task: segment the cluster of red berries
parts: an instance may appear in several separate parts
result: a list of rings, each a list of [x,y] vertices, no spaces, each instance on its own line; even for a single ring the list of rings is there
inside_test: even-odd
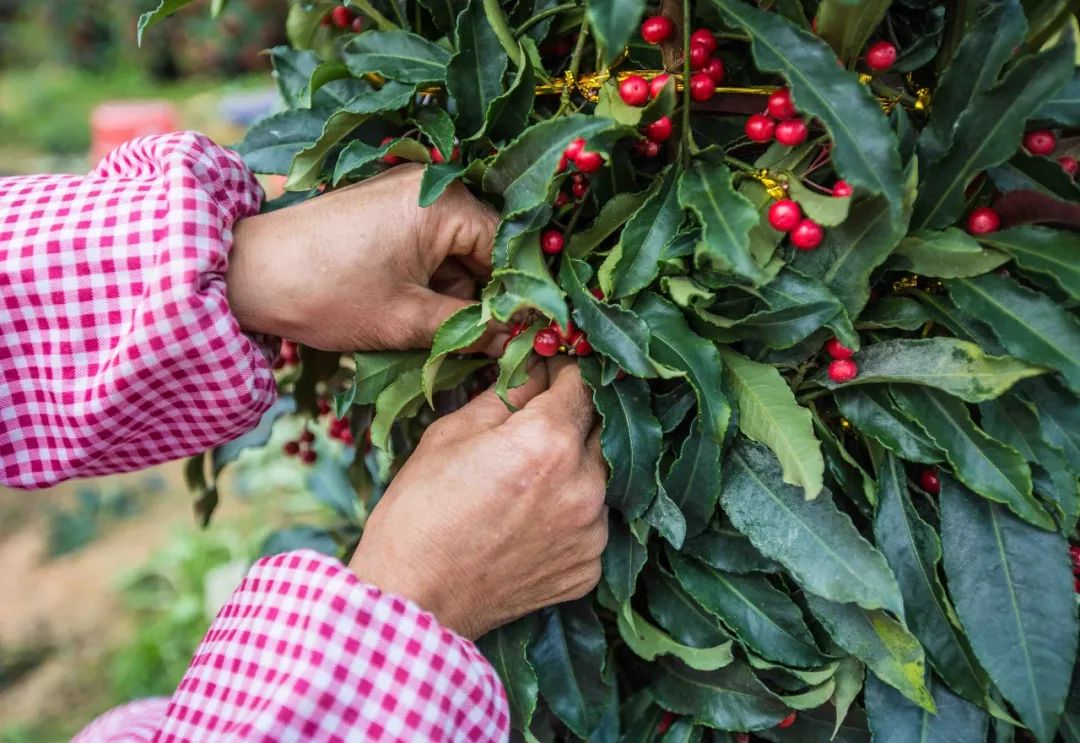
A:
[[[768,220],[771,226],[778,231],[788,234],[793,245],[800,250],[811,250],[817,248],[822,242],[824,235],[824,230],[819,224],[810,219],[803,216],[801,208],[795,201],[786,198],[775,201],[770,207],[768,213]]]
[[[318,457],[313,447],[315,436],[312,431],[305,429],[300,435],[299,439],[287,441],[284,445],[282,449],[285,455],[298,457],[305,464],[313,464],[317,461]]]
[[[603,157],[600,153],[586,150],[586,140],[579,136],[566,147],[560,160],[557,172],[564,172],[570,163],[574,164],[580,172],[585,174],[594,173],[602,167],[604,163]],[[587,189],[587,178],[584,182]],[[581,196],[585,195],[583,190]],[[577,199],[581,197],[576,195]]]
[[[579,172],[572,174],[570,182],[571,184],[570,190],[574,200],[579,202],[587,194],[589,186],[589,179],[585,174]],[[559,191],[553,204],[555,209],[562,208],[570,203],[570,197],[564,191]]]
[[[921,488],[932,495],[939,495],[941,487],[941,482],[936,468],[932,467],[927,467],[922,470],[919,475],[919,483]]]
[[[1074,590],[1076,593],[1080,593],[1080,545],[1070,544],[1069,550],[1074,580]]]
[[[545,357],[552,357],[561,352],[573,356],[586,356],[592,353],[593,349],[584,332],[576,328],[571,321],[565,330],[552,320],[548,327],[540,330],[533,339],[533,350],[539,355]],[[519,324],[512,327],[511,332],[515,337],[525,330],[526,325]]]
[[[299,354],[297,344],[291,341],[283,339],[279,354],[273,364],[273,369],[278,370],[282,369],[288,366],[292,366],[299,363]]]
[[[355,13],[352,9],[342,5],[334,7],[328,15],[323,17],[322,24],[327,26],[332,25],[342,30],[351,30],[356,33],[362,32],[363,26],[363,19]]]
[[[872,70],[878,72],[882,72],[891,68],[896,61],[898,56],[898,51],[895,45],[886,41],[879,41],[867,48],[866,57],[867,66]]]
[[[662,143],[666,142],[671,137],[673,130],[673,124],[669,116],[662,116],[644,127],[640,132],[645,136],[635,144],[635,151],[640,155],[647,157],[656,157],[660,152]]]
[[[774,140],[785,146],[797,146],[806,141],[808,134],[808,127],[805,121],[798,116],[789,90],[782,88],[769,95],[765,113],[750,115],[743,131],[751,141],[762,143]]]
[[[826,352],[831,359],[827,372],[830,379],[838,383],[845,383],[855,379],[858,373],[858,366],[852,359],[854,351],[841,343],[837,338],[833,337],[826,342],[824,347]]]
[[[703,102],[709,100],[715,91],[715,87],[722,84],[727,72],[721,58],[716,55],[718,43],[713,33],[707,29],[701,28],[692,32],[689,41],[689,64],[691,69],[696,71],[691,74],[688,85],[691,98],[696,101]],[[660,44],[668,40],[674,31],[674,25],[671,20],[664,16],[652,16],[645,19],[641,26],[641,37],[649,44]],[[656,95],[667,80],[668,75],[659,75],[652,80],[652,95]],[[633,99],[641,97],[643,78],[637,77],[630,90]],[[620,86],[620,93],[625,101],[631,105],[642,105],[647,98],[641,98],[641,104],[629,101]]]
[[[1028,131],[1023,138],[1023,146],[1031,155],[1044,157],[1052,155],[1057,147],[1057,138],[1053,131],[1046,129]],[[1065,172],[1071,177],[1075,178],[1080,168],[1080,164],[1075,157],[1065,155],[1056,159]]]

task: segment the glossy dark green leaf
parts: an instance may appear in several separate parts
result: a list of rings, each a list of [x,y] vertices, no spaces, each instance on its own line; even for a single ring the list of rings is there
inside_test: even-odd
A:
[[[482,317],[482,306],[477,303],[465,307],[455,312],[443,322],[433,338],[431,351],[422,369],[422,387],[429,404],[432,404],[433,386],[440,367],[448,355],[461,350],[477,342],[486,330],[487,324]]]
[[[1080,743],[1080,669],[1074,666],[1072,683],[1070,689],[1060,727],[1058,732],[1066,743]]]
[[[1033,118],[1040,120],[1050,120],[1061,125],[1072,127],[1080,125],[1080,73],[1075,73],[1068,83],[1056,93],[1043,102]]]
[[[331,113],[326,110],[295,109],[272,115],[261,120],[248,129],[243,140],[235,146],[248,168],[257,173],[283,175],[288,174],[291,163],[298,153],[309,147],[318,140]]]
[[[443,108],[432,106],[423,106],[416,111],[412,119],[421,132],[432,144],[436,148],[446,161],[450,160],[454,146],[454,136],[455,132],[453,121]]]
[[[138,19],[137,30],[137,44],[141,46],[143,35],[146,30],[190,4],[194,0],[159,0],[157,6],[152,10],[142,13]]]
[[[676,549],[681,549],[686,537],[687,526],[685,518],[678,506],[666,493],[662,484],[658,483],[656,497],[643,516],[643,520],[656,529],[663,538]]]
[[[723,621],[741,641],[760,655],[772,661],[798,667],[817,667],[828,660],[820,653],[797,605],[784,593],[772,587],[767,578],[760,576],[725,573],[669,552],[671,565],[683,589],[701,605]]]
[[[444,81],[447,74],[447,65],[451,56],[446,49],[410,32],[400,30],[382,31],[372,30],[355,36],[342,49],[342,59],[356,77],[371,73],[377,73],[389,79],[402,83],[418,84]]]
[[[818,7],[816,17],[816,32],[830,44],[839,59],[846,62],[857,58],[874,30],[881,22],[890,5],[890,0],[822,0]]]
[[[921,518],[910,499],[902,463],[890,453],[879,470],[880,502],[874,520],[875,544],[884,554],[896,576],[904,601],[907,625],[923,646],[931,664],[955,691],[969,700],[981,704],[985,701],[989,680],[977,661],[959,625],[938,573],[942,552],[940,540],[934,529]]]
[[[1028,289],[1008,278],[994,274],[971,279],[951,281],[948,285],[950,295],[961,310],[978,317],[989,324],[1001,343],[1010,354],[1026,361],[1060,371],[1073,391],[1080,391],[1080,321],[1044,295]]]
[[[833,430],[816,414],[813,420],[816,435],[821,442],[826,464],[826,469],[834,484],[833,491],[840,493],[855,504],[858,509],[867,515],[871,513],[877,502],[877,486],[874,480],[858,460],[847,449]]]
[[[823,194],[804,185],[799,178],[788,178],[787,187],[790,198],[798,203],[805,215],[825,227],[834,227],[844,223],[849,213],[853,198],[838,198],[828,194]]]
[[[633,533],[621,516],[612,513],[609,519],[608,542],[602,555],[603,580],[618,604],[624,604],[634,595],[638,576],[646,561],[648,554],[648,549]]]
[[[358,405],[373,404],[381,392],[390,384],[407,371],[418,370],[424,365],[428,355],[425,351],[392,351],[388,352],[367,352],[354,354],[355,372],[353,382],[354,395],[353,403]]]
[[[593,391],[593,400],[602,419],[601,447],[610,469],[606,501],[621,512],[627,519],[637,518],[643,514],[657,494],[656,471],[663,447],[662,431],[651,410],[648,385],[642,380],[630,376],[603,386],[600,382],[599,365],[591,358],[581,359],[582,376]]]
[[[1054,378],[1045,377],[1024,382],[1017,387],[1018,391],[1035,405],[1045,436],[1050,443],[1063,450],[1073,472],[1080,473],[1080,398],[1069,391]]]
[[[544,609],[539,612],[537,629],[527,653],[536,673],[539,687],[548,706],[572,732],[582,738],[586,738],[599,722],[605,708],[610,689],[602,671],[605,664],[607,649],[603,628],[593,610],[590,599],[586,598]]]
[[[953,338],[939,337],[923,339],[899,339],[885,341],[867,346],[855,354],[854,359],[858,366],[858,376],[850,382],[841,384],[834,382],[823,373],[818,381],[830,389],[868,384],[907,382],[939,389],[969,402],[979,402],[996,397],[1022,379],[1043,374],[1044,370],[1008,356],[997,357],[987,355],[975,344]]]
[[[841,412],[859,432],[870,437],[905,460],[927,464],[933,464],[943,460],[944,456],[929,437],[896,407],[886,389],[873,387],[838,389],[835,398]]]
[[[1012,256],[1021,269],[1048,277],[1060,288],[1074,298],[1080,298],[1080,263],[1075,259],[1080,253],[1080,237],[1072,232],[1033,225],[1023,225],[977,237],[979,241],[988,246]]]
[[[660,665],[663,672],[650,685],[650,691],[662,707],[680,714],[688,715],[701,724],[722,730],[757,730],[774,726],[788,715],[787,707],[762,684],[745,663],[738,661],[715,671],[696,671],[677,661],[663,660]]]
[[[720,493],[720,467],[721,447],[713,438],[703,433],[699,418],[683,442],[679,455],[662,481],[665,493],[678,506],[686,521],[686,536],[693,537],[705,530],[715,510]]]
[[[924,652],[917,639],[899,622],[881,610],[866,610],[855,604],[833,602],[808,593],[806,597],[810,609],[823,625],[836,644],[862,661],[880,679],[896,689],[918,706],[931,712],[935,710],[934,702],[925,684],[926,673]]]
[[[833,676],[835,683],[835,691],[832,702],[835,708],[835,722],[832,728],[830,740],[835,739],[845,721],[852,706],[863,688],[866,675],[865,666],[862,662],[852,656],[847,656],[838,661],[838,666]]]
[[[744,574],[756,572],[771,573],[780,571],[780,566],[760,553],[744,534],[728,527],[713,527],[687,542],[683,549],[683,553],[699,560],[709,566],[728,573]]]
[[[704,432],[716,442],[722,442],[727,431],[731,415],[731,405],[721,388],[722,362],[715,345],[703,339],[691,330],[680,311],[658,295],[649,292],[642,295],[634,306],[634,310],[647,324],[651,332],[650,353],[659,363],[685,374],[696,395],[699,416]],[[668,492],[678,502],[679,498]]]
[[[679,643],[696,648],[708,648],[721,646],[731,639],[720,623],[718,619],[702,607],[685,592],[674,578],[665,572],[656,572],[647,578],[647,592],[649,612],[656,622],[669,632]]]
[[[786,266],[772,281],[759,288],[759,295],[769,308],[747,315],[732,327],[742,338],[757,340],[774,349],[790,348],[827,325],[841,341],[850,347],[858,347],[859,340],[843,305],[835,294],[817,279]]]
[[[514,217],[549,201],[551,196],[555,173],[560,158],[567,145],[579,136],[589,140],[595,134],[611,127],[613,122],[604,118],[581,115],[572,115],[550,119],[533,126],[512,143],[501,149],[485,175],[483,185],[486,192],[502,195],[504,201],[503,218]]]
[[[492,274],[492,282],[488,288],[493,290],[487,301],[493,316],[503,322],[509,322],[518,311],[528,308],[535,308],[556,321],[564,327],[569,318],[569,311],[566,306],[565,295],[548,275],[539,275],[513,269],[499,269]]]
[[[447,64],[446,79],[447,90],[457,103],[456,120],[463,137],[470,137],[484,128],[486,115],[491,105],[503,92],[503,78],[508,65],[508,60],[486,16],[482,0],[471,0],[457,18],[456,29],[456,51]]]
[[[897,385],[892,388],[892,395],[903,411],[923,429],[945,456],[959,480],[983,497],[1007,505],[1013,512],[1032,523],[1047,529],[1054,529],[1054,523],[1032,494],[1030,468],[1017,451],[992,438],[975,425],[965,405],[956,398],[929,388],[911,385]]]
[[[986,354],[1002,356],[1006,355],[1006,351],[999,343],[988,325],[979,319],[962,312],[946,294],[938,294],[930,292],[917,292],[917,300],[925,307],[932,320],[941,324],[959,339],[978,344]]]
[[[429,164],[425,167],[421,182],[419,198],[419,205],[423,208],[430,206],[456,181],[463,176],[466,168],[461,162],[451,162],[440,164]]]
[[[684,171],[678,182],[678,199],[681,206],[694,213],[702,228],[701,238],[695,249],[695,264],[701,267],[734,274],[756,284],[765,283],[771,275],[755,262],[750,252],[750,230],[758,224],[759,216],[752,203],[733,188],[731,171],[725,165],[710,165],[696,160],[689,170]]]
[[[999,189],[1004,192],[1015,190],[1035,190],[1052,196],[1071,201],[1080,200],[1080,187],[1056,160],[1046,157],[1030,155],[1023,151],[1018,151],[1007,163],[988,170],[987,174]]]
[[[831,706],[827,705],[820,708],[799,713],[793,725],[785,729],[774,728],[756,733],[763,739],[777,743],[870,743],[871,737],[864,712],[860,706],[854,705],[834,734],[835,712]]]
[[[823,488],[824,463],[819,444],[814,435],[810,412],[798,404],[787,383],[773,365],[756,362],[732,351],[724,350],[721,354],[725,365],[724,374],[732,393],[738,412],[738,428],[745,436],[766,446],[776,455],[783,471],[783,482],[803,488],[806,498],[814,498]]]
[[[529,117],[533,110],[535,82],[536,76],[531,62],[526,57],[517,71],[506,92],[494,99],[486,112],[484,131],[495,141],[510,140],[517,137],[525,129],[529,122]]]
[[[418,0],[419,4],[428,10],[435,24],[440,30],[449,35],[454,31],[456,20],[465,5],[464,0]]]
[[[988,716],[983,710],[951,692],[942,683],[934,681],[931,685],[931,692],[937,711],[933,714],[906,699],[898,691],[871,676],[866,682],[865,693],[867,712],[875,743],[984,743],[988,727]]]
[[[378,396],[375,403],[376,411],[370,427],[371,439],[373,445],[384,451],[389,451],[391,427],[398,418],[413,416],[418,412],[424,401],[421,369],[414,369],[403,373],[396,377]],[[478,360],[450,360],[443,363],[431,385],[432,390],[438,391],[459,385],[467,376],[491,362],[484,359]]]
[[[654,395],[654,411],[665,433],[671,433],[685,420],[686,416],[696,405],[696,395],[693,389],[687,384],[681,384],[668,392]]]
[[[751,37],[754,60],[761,69],[780,73],[787,79],[796,107],[807,116],[818,119],[830,133],[833,145],[832,160],[840,176],[860,190],[883,196],[888,205],[891,221],[901,223],[903,181],[896,139],[885,116],[867,88],[859,84],[857,75],[838,66],[834,52],[825,42],[778,15],[761,11],[739,0],[711,0],[726,19]]]
[[[543,204],[516,217],[501,220],[495,235],[492,256],[493,266],[497,269],[512,267],[516,255],[526,241],[537,236],[539,232],[551,219],[552,209],[550,204]]]
[[[499,373],[495,386],[495,392],[504,403],[513,409],[508,398],[509,390],[525,383],[528,378],[528,363],[532,355],[533,341],[536,335],[545,325],[541,323],[535,323],[520,334],[510,340],[498,361]]]
[[[977,497],[946,475],[942,477],[941,506],[942,534],[946,573],[957,612],[978,659],[1036,739],[1049,743],[1057,729],[1068,691],[1077,648],[1077,623],[1067,542],[1059,533],[1041,530],[1019,520],[1003,508]]]
[[[604,46],[604,65],[610,64],[622,51],[636,30],[645,7],[645,0],[591,0],[587,5],[590,26],[599,42]]]
[[[565,249],[566,254],[577,259],[585,259],[606,239],[615,233],[638,209],[643,203],[647,194],[643,193],[618,193],[613,198],[601,205],[599,214],[590,227],[574,233]]]
[[[972,178],[986,168],[1007,160],[1016,150],[1022,137],[1025,122],[1032,114],[1038,104],[1061,88],[1071,76],[1073,67],[1073,43],[1070,39],[1038,54],[1022,59],[1012,66],[999,84],[974,96],[953,127],[954,140],[949,150],[929,168],[922,180],[911,224],[918,228],[943,228],[956,221],[964,209],[964,190]]]
[[[870,303],[859,317],[855,327],[862,329],[900,329],[909,331],[918,329],[931,320],[929,313],[915,300],[909,297],[893,296],[887,296]]]
[[[997,268],[1010,259],[1006,253],[982,247],[971,235],[955,227],[940,231],[925,230],[910,234],[901,241],[890,262],[891,267],[922,275],[946,278],[963,278],[977,276]]]
[[[763,447],[740,440],[724,459],[725,479],[721,503],[734,526],[746,535],[761,553],[782,563],[804,589],[835,601],[856,602],[869,609],[884,608],[903,615],[902,599],[896,581],[883,556],[858,533],[848,516],[837,509],[828,491],[822,491],[815,500],[804,500],[802,490],[782,482],[779,462]]]
[[[530,617],[496,628],[476,641],[478,647],[499,675],[506,693],[511,715],[511,725],[516,731],[527,729],[536,707],[538,688],[537,674],[527,658],[526,649],[534,633],[534,622]]]
[[[1018,0],[1007,0],[1003,2],[984,5],[984,11],[963,36],[950,64],[944,71],[934,93],[933,104],[927,125],[919,137],[918,148],[920,163],[924,168],[942,157],[951,146],[958,118],[969,108],[975,95],[988,89],[996,83],[1001,70],[1023,39],[1027,29],[1027,23]]]

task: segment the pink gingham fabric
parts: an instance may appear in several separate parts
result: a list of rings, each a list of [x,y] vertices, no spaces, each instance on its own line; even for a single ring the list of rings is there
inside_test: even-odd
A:
[[[228,309],[224,277],[234,221],[258,211],[263,193],[237,155],[190,131],[134,140],[112,152],[89,176],[48,175],[0,179],[0,483],[21,488],[46,486],[66,478],[137,469],[204,450],[248,430],[271,403],[276,391],[270,367],[273,353],[242,331]]]
[[[494,671],[472,643],[441,627],[433,617],[410,602],[363,584],[339,561],[305,549],[267,558],[255,565],[210,628],[172,700],[153,699],[126,705],[103,715],[73,739],[75,743],[117,743],[193,741],[281,741],[403,743],[466,741],[496,742],[508,740],[509,714],[505,694]]]

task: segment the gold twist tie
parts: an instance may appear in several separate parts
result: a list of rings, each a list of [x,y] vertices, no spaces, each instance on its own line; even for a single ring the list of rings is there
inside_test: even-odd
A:
[[[751,176],[762,185],[770,197],[777,200],[783,199],[787,197],[787,192],[781,183],[772,177],[768,169],[762,168]]]

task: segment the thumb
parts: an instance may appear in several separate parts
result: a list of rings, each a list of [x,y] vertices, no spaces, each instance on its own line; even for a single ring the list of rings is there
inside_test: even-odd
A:
[[[456,312],[466,307],[476,304],[477,302],[435,292],[425,287],[414,287],[408,297],[403,298],[401,303],[402,311],[399,316],[405,337],[403,341],[406,348],[430,348],[436,333],[443,322]],[[508,329],[502,324],[492,322],[477,342],[461,351],[466,352],[481,352],[491,356],[500,356],[504,344],[509,335]]]

